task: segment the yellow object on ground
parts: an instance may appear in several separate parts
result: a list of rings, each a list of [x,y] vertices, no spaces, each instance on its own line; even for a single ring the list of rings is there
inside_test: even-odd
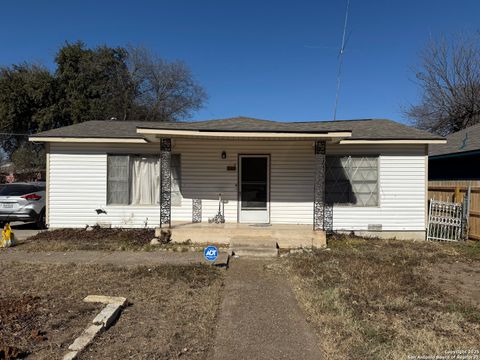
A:
[[[14,234],[12,231],[9,223],[6,223],[2,231],[2,238],[0,243],[0,247],[10,247],[14,245]]]

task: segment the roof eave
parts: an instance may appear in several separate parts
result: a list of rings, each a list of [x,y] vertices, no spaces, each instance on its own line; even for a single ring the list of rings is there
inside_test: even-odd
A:
[[[429,158],[433,160],[453,157],[472,156],[480,154],[480,149],[474,149],[476,150],[463,151],[438,154],[433,155],[429,155]]]
[[[405,144],[403,145],[412,144],[446,144],[447,141],[444,139],[346,139],[339,142],[342,145],[361,145],[366,144],[364,145],[373,144]]]
[[[80,137],[58,136],[30,136],[28,140],[32,142],[65,143],[137,143],[141,144],[148,143],[148,140],[144,138],[136,138],[128,137],[130,138],[112,137]]]

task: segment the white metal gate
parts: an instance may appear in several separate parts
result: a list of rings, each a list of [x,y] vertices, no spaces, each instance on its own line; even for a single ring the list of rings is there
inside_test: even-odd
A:
[[[445,202],[431,199],[433,200],[430,200],[428,225],[427,234],[427,240],[458,241],[463,239],[464,225],[464,217],[463,204],[459,203]]]

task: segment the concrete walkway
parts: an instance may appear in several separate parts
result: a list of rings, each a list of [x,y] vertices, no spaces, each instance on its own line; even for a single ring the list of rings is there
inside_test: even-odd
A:
[[[289,359],[318,360],[323,358],[322,352],[318,344],[318,340],[313,330],[306,321],[303,313],[299,307],[287,280],[279,275],[264,269],[264,265],[276,260],[231,259],[230,267],[226,274],[225,293],[217,327],[217,334],[214,353],[214,360],[237,359]]]
[[[174,252],[164,252],[158,251],[150,252],[116,251],[112,252],[102,251],[80,251],[58,252],[31,252],[18,250],[12,248],[0,250],[0,264],[6,262],[17,262],[35,264],[67,264],[71,263],[80,264],[108,264],[122,266],[132,266],[145,265],[150,266],[170,264],[171,265],[182,265],[206,262],[203,258],[203,253],[199,252],[184,252],[180,253]],[[225,263],[227,259],[227,254],[220,252],[219,259],[215,262],[218,264]]]

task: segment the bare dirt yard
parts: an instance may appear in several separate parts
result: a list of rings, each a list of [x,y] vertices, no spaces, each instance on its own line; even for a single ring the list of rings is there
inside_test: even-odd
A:
[[[293,255],[285,258],[285,264],[293,283],[297,297],[318,334],[322,346],[330,359],[406,359],[410,356],[426,356],[445,355],[452,350],[469,351],[478,358],[480,347],[480,244],[453,244],[426,242],[368,240],[345,236],[338,236],[328,241],[329,250],[320,250],[310,253]]]
[[[130,229],[108,228],[94,228],[88,232],[86,229],[58,229],[50,231],[43,231],[24,240],[18,242],[18,249],[32,251],[62,251],[85,250],[101,250],[105,251],[126,250],[151,250],[150,241],[155,237],[155,233],[154,229]]]
[[[42,251],[53,252],[57,251],[61,252],[81,250],[86,251],[90,250],[101,251],[147,251],[168,250],[182,252],[191,249],[200,251],[205,244],[192,244],[191,242],[181,243],[166,242],[159,245],[151,245],[150,242],[155,236],[155,229],[139,229],[105,228],[95,227],[88,230],[84,229],[57,229],[49,231],[42,231],[35,235],[18,241],[15,249],[35,252]],[[215,244],[219,247],[225,247],[225,244]]]
[[[126,297],[129,302],[116,324],[98,337],[79,359],[123,359],[127,358],[146,359],[207,359],[212,352],[215,326],[223,288],[223,275],[220,270],[202,265],[146,267],[122,267],[91,265],[31,265],[14,263],[0,268],[0,358],[12,359],[26,356],[37,359],[53,359],[62,357],[71,343],[86,328],[101,309],[103,305],[82,302],[83,298],[90,294],[96,294]]]

